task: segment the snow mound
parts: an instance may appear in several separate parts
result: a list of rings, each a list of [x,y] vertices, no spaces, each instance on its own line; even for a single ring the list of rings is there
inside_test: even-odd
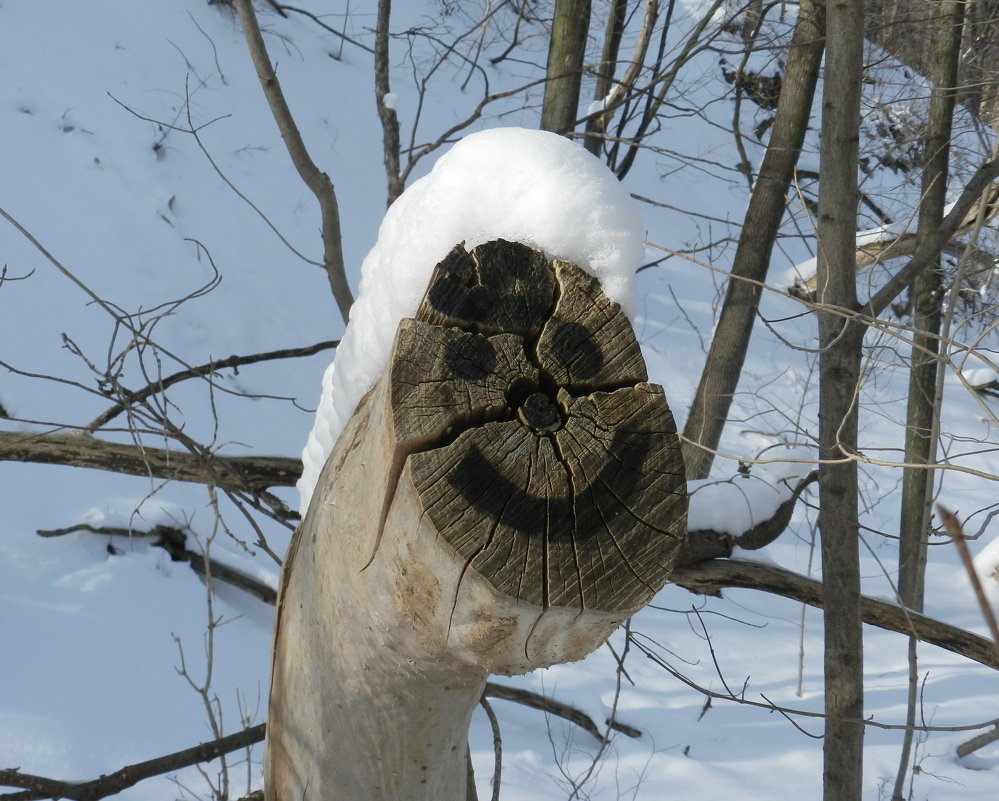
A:
[[[320,472],[339,435],[363,395],[373,386],[384,369],[399,320],[414,314],[434,266],[460,241],[468,248],[499,238],[521,242],[544,251],[549,257],[570,260],[596,277],[609,298],[619,303],[630,318],[635,311],[634,274],[643,254],[644,228],[629,193],[603,163],[569,139],[548,132],[517,128],[500,128],[468,135],[439,160],[430,174],[411,185],[386,212],[376,243],[362,264],[360,290],[335,359],[324,374],[321,399],[313,429],[303,453],[304,472],[298,484],[304,516]]]
[[[711,530],[737,537],[774,515],[781,504],[790,498],[794,488],[813,468],[812,455],[805,448],[788,448],[782,457],[788,460],[754,465],[751,475],[742,475],[727,479],[689,480],[688,531]]]

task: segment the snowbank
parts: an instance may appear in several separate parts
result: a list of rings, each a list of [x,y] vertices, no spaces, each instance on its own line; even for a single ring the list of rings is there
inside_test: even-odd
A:
[[[304,473],[298,484],[302,513],[306,511],[321,470],[338,437],[362,396],[373,386],[384,369],[399,320],[414,314],[434,266],[460,241],[468,248],[498,238],[522,242],[545,251],[550,257],[571,260],[598,278],[607,296],[621,305],[630,318],[634,312],[634,274],[643,253],[643,226],[629,194],[605,165],[578,145],[561,136],[537,130],[504,127],[469,135],[442,157],[429,175],[412,184],[385,214],[376,243],[362,264],[360,290],[334,361],[325,372],[315,424],[303,453]]]

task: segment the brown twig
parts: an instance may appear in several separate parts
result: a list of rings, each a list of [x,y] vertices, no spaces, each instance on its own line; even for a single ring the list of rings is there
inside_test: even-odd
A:
[[[586,731],[603,744],[607,739],[593,720],[587,714],[575,707],[530,691],[491,682],[487,682],[483,694],[485,696],[510,701],[560,717],[573,723]],[[608,724],[610,728],[632,737],[640,736],[633,727],[610,721]]]

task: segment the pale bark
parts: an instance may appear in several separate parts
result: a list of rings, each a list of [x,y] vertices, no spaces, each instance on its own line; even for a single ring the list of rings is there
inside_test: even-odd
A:
[[[644,364],[627,319],[582,270],[501,241],[478,247],[471,257],[458,247],[438,266],[415,320],[402,321],[386,373],[354,413],[323,470],[310,508],[285,560],[277,615],[265,771],[269,801],[316,797],[352,801],[456,801],[465,797],[468,722],[490,673],[513,674],[584,657],[664,585],[685,531],[686,494],[676,435],[660,389],[644,383]]]

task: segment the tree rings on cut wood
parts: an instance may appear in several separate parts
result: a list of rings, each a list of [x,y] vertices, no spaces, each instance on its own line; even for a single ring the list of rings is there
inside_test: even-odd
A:
[[[468,570],[476,571],[499,592],[537,606],[620,612],[641,608],[666,583],[685,533],[687,500],[685,478],[674,422],[661,387],[647,383],[647,371],[630,323],[617,305],[607,299],[596,280],[569,262],[547,260],[543,254],[524,245],[498,240],[467,251],[458,245],[436,268],[415,319],[401,324],[390,362],[391,405],[396,441],[409,460],[410,474],[425,513]]]

